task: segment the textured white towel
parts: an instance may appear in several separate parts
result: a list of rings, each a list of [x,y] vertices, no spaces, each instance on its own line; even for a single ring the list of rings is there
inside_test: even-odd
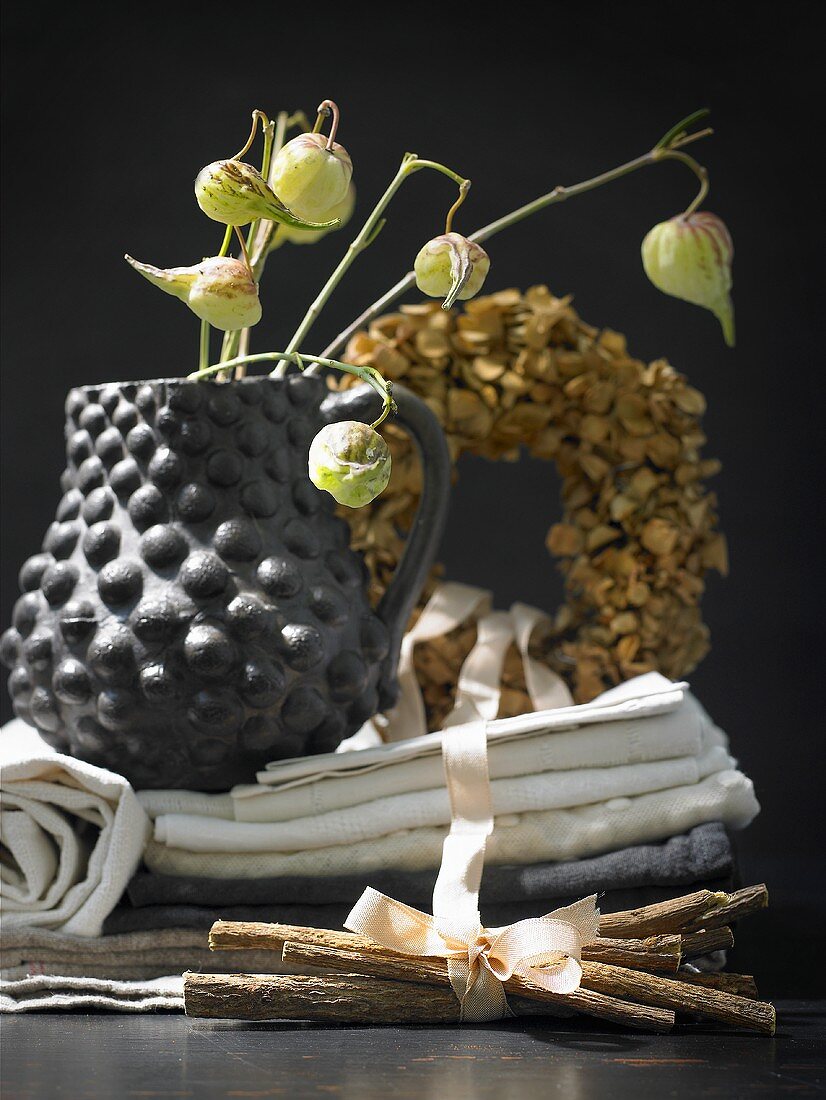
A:
[[[491,749],[499,739],[512,744],[516,739],[628,719],[636,720],[675,711],[686,697],[687,684],[671,682],[658,673],[648,673],[618,685],[588,703],[530,712],[511,718],[490,720],[486,727]],[[310,782],[325,777],[356,771],[375,770],[407,760],[428,755],[440,756],[442,738],[453,734],[452,728],[395,743],[363,748],[350,752],[340,752],[275,761],[257,775],[258,783],[281,787],[287,783]]]
[[[760,810],[750,780],[737,770],[723,770],[691,785],[567,809],[557,809],[498,817],[487,847],[487,862],[525,864],[544,861],[572,859],[666,838],[688,831],[701,823],[719,821],[733,829],[745,828]],[[443,827],[408,829],[359,843],[338,845],[292,853],[249,853],[191,852],[150,841],[145,854],[145,863],[157,873],[214,877],[276,877],[284,875],[331,875],[347,873],[368,873],[388,866],[412,870],[438,868],[447,829]]]
[[[139,862],[152,827],[128,782],[121,776],[70,757],[55,753],[33,730],[17,719],[0,729],[0,838],[9,855],[0,865],[0,900],[3,928],[34,925],[58,929],[80,936],[100,936],[104,919],[116,905]]]
[[[233,801],[229,794],[210,794],[192,791],[158,789],[160,790],[142,790],[137,792],[138,799],[146,812],[152,820],[161,815],[182,813],[233,820],[234,815]]]
[[[676,711],[648,718],[605,723],[573,730],[508,741],[497,740],[490,743],[489,766],[492,780],[552,772],[573,772],[583,768],[602,769],[698,755],[701,744],[701,721],[697,710],[685,704]],[[441,756],[426,755],[370,771],[348,773],[274,789],[261,785],[234,789],[234,818],[239,821],[277,822],[339,810],[379,798],[436,788],[444,784]]]
[[[58,1011],[86,1009],[131,1013],[159,1011],[183,1011],[183,976],[176,975],[141,981],[120,981],[100,978],[47,975],[0,982],[0,1012],[13,1013],[37,1011]]]
[[[375,800],[361,805],[288,822],[250,823],[179,814],[159,816],[155,823],[154,840],[172,847],[207,852],[289,852],[362,842],[404,829],[449,825],[451,818],[451,802],[445,786]],[[711,747],[701,756],[604,768],[588,768],[493,780],[491,786],[494,812],[497,816],[578,806],[696,783],[706,776],[732,767],[734,762],[722,747]]]

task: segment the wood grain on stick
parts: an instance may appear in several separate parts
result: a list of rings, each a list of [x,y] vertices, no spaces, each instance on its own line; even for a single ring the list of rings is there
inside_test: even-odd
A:
[[[601,915],[599,934],[618,938],[648,936],[662,932],[694,931],[715,928],[763,909],[768,905],[768,891],[763,883],[730,893],[702,890],[677,898],[627,911]]]
[[[683,960],[688,960],[709,954],[715,951],[729,949],[734,945],[734,937],[731,929],[725,925],[720,927],[689,933],[682,936],[681,956]]]
[[[776,1023],[775,1009],[771,1004],[735,995],[724,991],[674,979],[594,962],[583,962],[583,987],[600,992],[707,1018],[731,1025],[753,1030],[765,1035],[774,1035]]]
[[[633,937],[643,937],[662,933],[679,931],[690,922],[725,903],[730,896],[726,893],[701,890],[682,897],[616,913],[600,915],[600,935],[620,938]]]
[[[615,1022],[629,1023],[627,1001],[694,1014],[770,1034],[774,1024],[773,1007],[716,988],[614,966],[582,960],[582,984],[579,990],[569,994],[551,993],[520,975],[514,975],[503,983],[507,994],[569,1007],[591,1015],[601,1015],[589,1010],[582,995],[588,992],[599,993],[612,1000],[610,1018]],[[296,967],[306,965],[348,973],[358,973],[402,981],[443,985],[449,984],[446,960],[438,957],[417,957],[377,951],[366,954],[354,951],[286,942],[283,951],[284,962]]]
[[[459,1003],[445,975],[438,981],[432,977],[426,984],[406,981],[393,981],[366,974],[315,975],[314,977],[186,974],[184,985],[186,1013],[191,1016],[236,1019],[275,1020],[307,1020],[329,1023],[389,1024],[394,1023],[457,1023],[460,1017]],[[622,1005],[610,998],[595,992],[580,991],[576,1004],[568,1004],[564,997],[544,1002],[516,995],[509,998],[510,1009],[518,1016],[554,1015],[584,1012],[597,1018],[651,1032],[664,1033],[674,1027],[674,1011],[634,1004]],[[324,955],[332,949],[305,947],[305,951]],[[360,955],[362,967],[368,965]]]
[[[217,975],[187,972],[184,976],[185,1011],[190,1017],[258,1020],[295,1020],[350,1024],[413,1024],[458,1023],[460,1014],[458,1002],[452,990],[387,981],[353,975],[279,976],[249,975]]]
[[[268,949],[280,952],[285,942],[292,942],[352,951],[356,950],[368,955],[376,953],[386,955],[386,949],[367,937],[341,931],[280,924],[217,921],[211,928],[208,944],[212,950],[229,950]],[[673,934],[655,936],[640,940],[602,938],[584,947],[582,957],[619,965],[624,965],[657,972],[676,972],[683,956],[681,936]]]
[[[744,997],[759,999],[759,995],[754,976],[726,972],[708,973],[690,973],[680,970],[676,976],[681,981],[700,986],[717,989]]]
[[[732,922],[760,911],[768,907],[768,890],[765,884],[761,884],[743,888],[727,895],[727,901],[713,909],[703,916],[697,917],[683,925],[681,930],[688,932],[704,929],[712,929]]]

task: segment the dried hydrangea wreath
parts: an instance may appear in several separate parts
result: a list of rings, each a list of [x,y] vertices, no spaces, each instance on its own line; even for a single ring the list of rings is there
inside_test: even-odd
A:
[[[355,206],[351,158],[336,140],[340,113],[332,100],[323,101],[312,129],[303,115],[280,113],[275,121],[255,110],[250,138],[236,156],[205,166],[195,181],[196,198],[205,215],[227,226],[219,253],[190,267],[161,270],[127,258],[151,282],[184,301],[201,320],[199,368],[190,378],[241,378],[249,365],[275,361],[273,376],[282,377],[292,366],[310,373],[323,369],[345,372],[341,386],[367,381],[382,397],[382,413],[372,426],[351,422],[326,426],[314,439],[308,456],[311,479],[342,505],[370,569],[376,598],[386,589],[419,499],[420,477],[411,443],[391,422],[385,425],[386,440],[375,430],[393,414],[392,384],[398,380],[425,398],[445,428],[455,461],[464,450],[492,458],[515,459],[522,444],[535,456],[554,460],[563,478],[563,519],[549,531],[548,546],[565,575],[567,599],[546,639],[534,639],[539,653],[570,680],[577,700],[587,700],[611,683],[654,667],[674,677],[688,673],[707,649],[707,632],[697,608],[706,569],[726,567],[725,541],[716,530],[715,499],[702,485],[719,464],[701,459],[703,396],[663,360],[646,365],[628,356],[622,335],[585,326],[565,300],[540,287],[478,299],[457,316],[450,308],[479,294],[490,266],[481,242],[543,209],[655,164],[676,160],[691,168],[701,187],[686,211],[653,227],[642,243],[643,266],[652,283],[666,293],[707,308],[720,320],[727,344],[735,342],[731,287],[732,241],[720,218],[699,209],[708,191],[707,170],[683,150],[712,131],[695,127],[708,112],[697,111],[673,127],[648,153],[580,184],[557,188],[466,237],[453,230],[453,218],[468,194],[471,182],[444,165],[408,154],[283,350],[249,354],[250,329],[262,318],[257,286],[269,255],[285,243],[310,244],[349,221]],[[316,356],[300,350],[318,315],[357,256],[378,237],[388,204],[407,178],[423,168],[440,172],[458,185],[458,196],[446,215],[444,232],[423,245],[410,271]],[[417,649],[431,729],[438,726],[475,631],[471,624]],[[502,714],[519,713],[528,705],[515,652],[506,664]],[[412,286],[443,303],[402,308],[402,313],[375,319]],[[260,171],[242,160],[252,146],[260,123],[264,149]],[[210,363],[210,327],[225,332],[219,360]],[[227,256],[235,233],[240,245],[240,259]],[[287,142],[292,127],[303,131]]]

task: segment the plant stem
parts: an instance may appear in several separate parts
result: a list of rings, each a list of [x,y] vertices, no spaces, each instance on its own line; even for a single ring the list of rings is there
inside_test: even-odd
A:
[[[699,165],[684,154],[675,151],[678,147],[705,135],[705,131],[702,135],[690,135],[669,148],[656,148],[622,165],[577,184],[566,187],[560,186],[483,227],[470,235],[469,240],[480,243],[516,224],[547,207],[590,191],[668,158],[673,158],[690,161],[699,169]],[[333,356],[344,347],[352,335],[379,314],[388,306],[415,285],[415,273],[411,271],[404,276],[389,290],[363,312],[324,349],[323,356]],[[317,367],[310,367],[306,373],[317,373]],[[702,193],[695,202],[702,201]]]
[[[662,159],[675,159],[687,165],[694,173],[700,182],[700,187],[697,195],[684,212],[682,216],[687,217],[693,213],[700,205],[708,194],[709,188],[708,173],[706,168],[698,163],[694,158],[682,152],[672,149],[665,153]]]
[[[274,123],[268,122],[264,129],[261,175],[266,181],[268,176],[273,148],[274,140]],[[254,241],[260,225],[260,218],[251,222],[246,241],[247,252],[251,255]]]
[[[455,214],[464,202],[471,185],[470,180],[465,180],[460,186],[459,196],[449,210],[446,216],[444,234],[446,235],[452,232],[452,225]]]
[[[245,247],[239,230],[239,237],[254,280],[259,281],[269,246],[269,237],[276,223],[257,220],[251,226]],[[273,135],[273,124],[268,120],[264,124],[264,146],[262,160],[262,175],[267,178],[273,157],[282,147],[287,128],[290,123],[290,117],[287,112],[283,111],[278,114]],[[243,341],[240,333],[236,331],[225,333],[222,343],[221,356],[222,361],[234,357]],[[227,226],[223,243],[219,255],[224,256],[228,251],[234,230],[232,226]],[[252,243],[257,235],[263,242],[258,245],[255,259],[251,259],[252,253]]]
[[[244,355],[209,366],[204,367],[187,376],[187,380],[197,381],[253,363],[282,360],[287,356],[303,370],[305,364],[314,364],[352,374],[368,384],[381,396],[383,403],[381,416],[370,426],[377,428],[395,408],[391,393],[392,384],[385,381],[381,375],[375,368],[354,366],[329,358],[295,352],[278,351]]]
[[[199,370],[203,370],[208,366],[209,360],[210,326],[206,320],[202,320],[200,328],[199,365]]]
[[[247,141],[240,151],[235,154],[231,159],[238,160],[248,152],[254,142],[259,120],[265,133],[269,125],[269,120],[264,112],[257,109],[252,112],[252,125],[250,134]]]
[[[247,250],[246,242],[239,226],[235,226],[235,231],[238,239],[245,264],[252,279],[253,275],[253,272],[249,256]]]
[[[332,150],[338,128],[340,116],[339,108],[335,102],[326,98],[319,106],[317,110],[317,117],[313,132],[319,132],[324,119],[328,114],[332,113],[332,121],[326,145],[328,151]]]
[[[269,172],[274,140],[274,128],[276,124],[262,116],[263,138],[263,146],[261,172],[262,177],[266,180]],[[251,277],[256,280],[255,273],[251,258],[254,241],[258,233],[261,220],[257,219],[250,224],[245,244],[239,232],[240,239]],[[237,341],[238,352],[243,356],[248,352],[250,335],[249,327],[241,331]],[[235,372],[235,376],[238,380],[246,375],[246,365],[240,365]],[[282,144],[283,142],[283,126],[282,128]],[[231,342],[227,350],[232,348]]]
[[[286,358],[297,350],[338,284],[361,251],[367,247],[376,231],[384,211],[407,177],[417,171],[426,168],[438,171],[454,181],[461,188],[466,182],[461,176],[437,162],[421,160],[414,154],[406,153],[394,177],[337,266],[308,310],[298,328],[288,344],[284,354]],[[287,365],[285,360],[272,373],[279,377],[285,373]]]
[[[223,257],[227,255],[233,234],[233,227],[229,225],[226,228],[222,244],[218,254],[219,257]]]
[[[281,227],[271,221],[260,222],[257,237],[251,252],[253,271],[256,281],[260,280],[269,253],[272,249],[272,238]],[[284,145],[287,132],[291,125],[302,125],[307,123],[306,117],[301,113],[291,116],[285,111],[281,111],[277,117],[273,142],[270,159],[265,177],[270,184],[269,175],[273,164],[278,153]]]

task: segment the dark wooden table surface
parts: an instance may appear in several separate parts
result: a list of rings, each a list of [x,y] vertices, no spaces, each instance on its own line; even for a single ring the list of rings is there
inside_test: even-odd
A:
[[[505,1024],[438,1029],[359,1029],[186,1020],[183,1016],[42,1015],[1,1018],[3,1099],[64,1097],[70,1100],[131,1098],[302,1098],[331,1096],[346,1100],[483,1100],[524,1100],[553,1096],[582,1100],[594,1097],[718,1097],[725,1100],[756,1096],[815,1095],[826,1092],[826,1002],[779,1001],[779,1028],[775,1039],[697,1029],[666,1037],[635,1035],[582,1022],[516,1021]]]

